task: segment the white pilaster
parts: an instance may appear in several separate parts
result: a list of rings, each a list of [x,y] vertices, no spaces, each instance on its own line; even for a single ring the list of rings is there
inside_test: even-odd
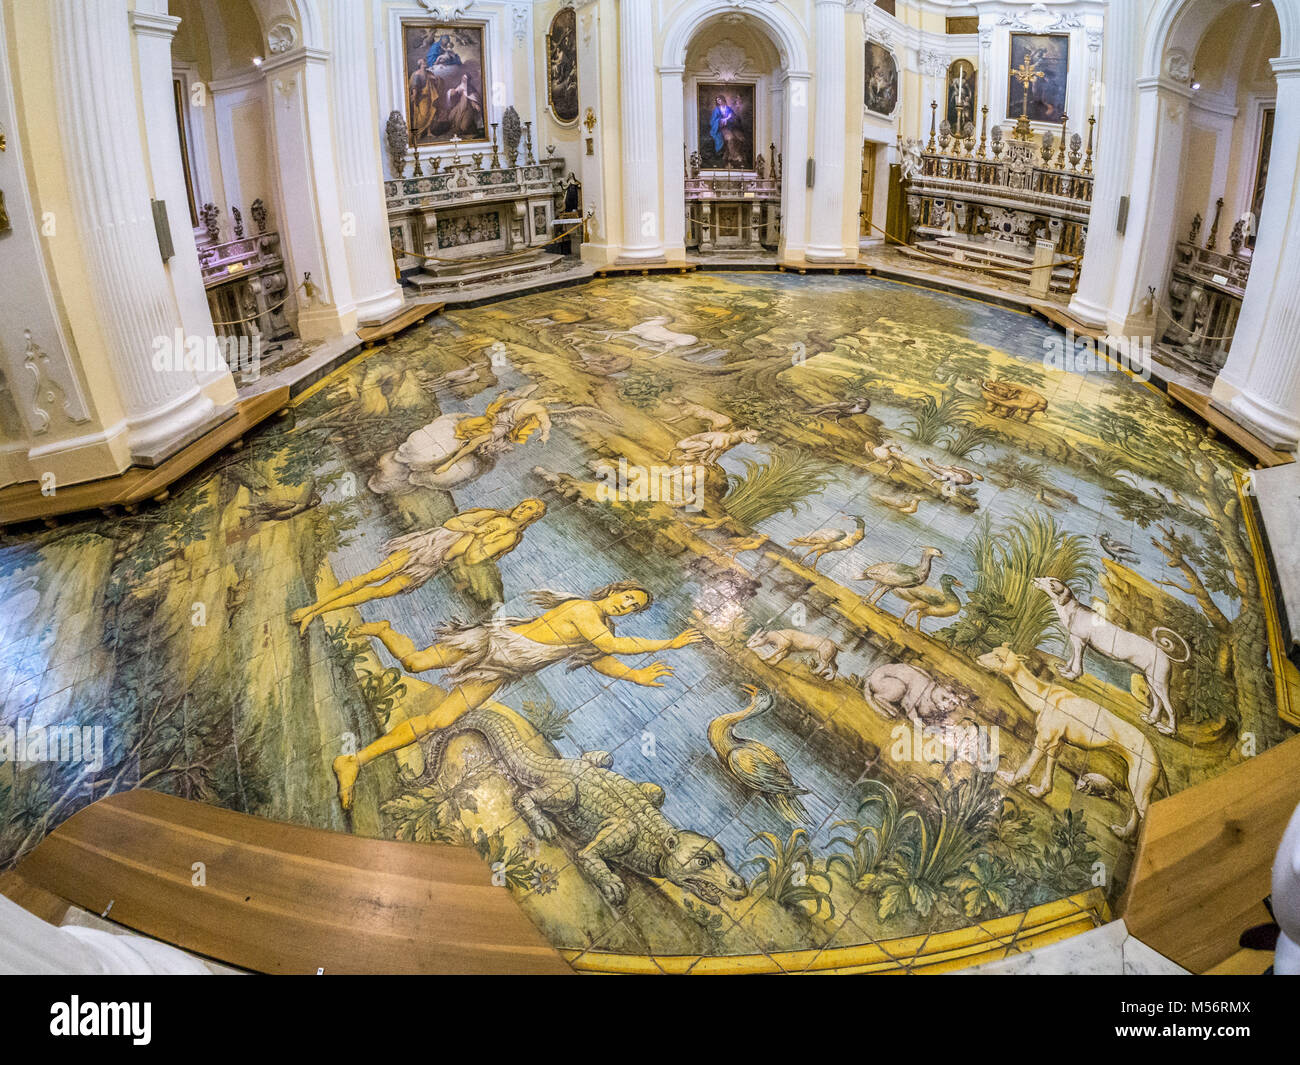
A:
[[[1125,238],[1117,230],[1121,199],[1128,194],[1133,164],[1133,135],[1138,55],[1141,44],[1141,11],[1138,3],[1112,4],[1106,14],[1106,44],[1102,60],[1101,90],[1098,94],[1094,143],[1096,162],[1093,199],[1086,248],[1078,290],[1070,303],[1070,314],[1091,325],[1105,325],[1112,298],[1116,273]]]
[[[333,95],[335,142],[338,156],[339,204],[342,213],[344,239],[352,291],[359,322],[379,322],[394,315],[404,305],[404,296],[395,276],[383,190],[383,170],[380,155],[378,107],[374,77],[370,67],[370,22],[368,5],[351,0],[326,0],[332,31],[333,50],[329,65]]]
[[[1270,178],[1260,216],[1261,223],[1242,308],[1228,358],[1213,388],[1214,403],[1275,448],[1294,449],[1300,440],[1300,266],[1300,181],[1296,180],[1300,162],[1300,56],[1271,60],[1277,80],[1277,105],[1269,169]]]
[[[785,124],[783,144],[782,195],[782,226],[779,257],[783,263],[796,263],[804,261],[806,245],[806,215],[807,211],[806,162],[808,155],[808,118],[811,74],[804,71],[791,71],[784,74]]]
[[[345,244],[333,138],[327,63],[329,54],[316,49],[299,48],[264,63],[272,147],[283,217],[284,249],[290,268],[290,283],[296,290],[299,335],[305,340],[319,340],[352,332],[358,323]],[[310,274],[311,293],[301,287],[305,274]]]
[[[844,219],[846,96],[846,41],[844,0],[816,0],[814,17],[816,78],[813,132],[813,155],[815,166],[812,221],[806,256],[809,261],[839,261],[856,258],[856,246],[849,254],[843,243]]]
[[[138,0],[137,8],[129,17],[135,36],[150,169],[152,173],[155,197],[165,202],[174,253],[165,266],[186,336],[205,338],[216,335],[203,283],[189,214],[188,197],[176,123],[172,66],[172,41],[181,19],[166,13],[167,0]],[[235,383],[228,367],[218,356],[214,365],[202,364],[195,373],[201,388],[217,404],[227,404],[238,398]]]
[[[662,132],[663,199],[664,207],[663,240],[666,257],[675,260],[685,258],[685,146],[681,138],[684,131],[684,102],[683,67],[660,67],[660,96],[662,112]]]
[[[94,284],[89,292],[126,415],[128,445],[134,455],[152,462],[190,438],[212,418],[215,405],[201,391],[193,369],[154,366],[155,344],[166,342],[185,327],[160,255],[150,205],[150,178],[136,108],[122,105],[136,96],[128,13],[118,0],[50,0],[57,117],[76,228]]]
[[[1106,324],[1107,331],[1120,335],[1138,335],[1156,332],[1158,312],[1150,301],[1150,290],[1155,289],[1155,301],[1162,301],[1175,245],[1177,218],[1167,205],[1177,202],[1181,183],[1186,124],[1191,89],[1164,76],[1139,78],[1137,82],[1137,113],[1127,234],[1120,244]],[[1094,209],[1094,219],[1104,227],[1106,218]]]
[[[623,241],[619,261],[659,261],[665,258],[659,189],[661,169],[658,153],[659,131],[655,96],[656,82],[653,64],[654,42],[651,0],[618,0],[619,16],[620,129],[623,196]]]

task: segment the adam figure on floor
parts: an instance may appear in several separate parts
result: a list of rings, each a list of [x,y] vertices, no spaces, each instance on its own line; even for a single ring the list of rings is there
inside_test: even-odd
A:
[[[433,710],[403,722],[356,754],[336,757],[332,766],[338,779],[340,802],[344,809],[351,808],[355,782],[361,767],[380,756],[409,746],[431,731],[447,727],[465,713],[486,703],[502,686],[567,659],[571,669],[588,666],[609,677],[651,687],[663,687],[660,678],[673,675],[673,668],[657,661],[635,670],[613,657],[682,648],[704,639],[696,629],[688,629],[670,640],[615,636],[611,619],[642,612],[652,604],[652,595],[636,581],[620,581],[596,590],[584,597],[564,596],[548,591],[533,592],[531,599],[546,611],[533,619],[503,618],[472,626],[448,626],[438,630],[439,641],[420,651],[409,637],[395,631],[387,620],[355,626],[349,634],[377,637],[409,673],[443,669],[454,688]]]

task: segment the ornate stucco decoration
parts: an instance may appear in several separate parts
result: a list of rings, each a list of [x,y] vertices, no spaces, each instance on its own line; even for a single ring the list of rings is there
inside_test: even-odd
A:
[[[34,340],[30,330],[24,330],[25,348],[24,367],[33,379],[30,405],[34,435],[42,435],[50,429],[56,415],[67,423],[78,424],[88,421],[88,414],[76,412],[72,402],[54,376],[48,354]]]
[[[1026,13],[1004,13],[998,18],[997,25],[1013,30],[1040,34],[1046,32],[1060,32],[1083,27],[1083,22],[1077,14],[1064,13],[1054,16],[1043,3],[1035,3]]]
[[[279,55],[290,51],[298,42],[298,30],[291,22],[281,21],[272,26],[267,34],[267,46],[270,53],[274,55]]]
[[[437,3],[432,0],[419,0],[420,4],[438,18],[442,20],[452,21],[462,17],[474,4],[476,0],[459,0],[459,2],[449,2]]]
[[[1165,62],[1165,69],[1170,78],[1177,82],[1185,84],[1191,80],[1192,65],[1189,57],[1184,51],[1173,49],[1168,52]]]
[[[713,77],[725,82],[733,81],[747,70],[750,60],[744,49],[728,38],[721,41],[708,50],[704,58],[706,66]]]

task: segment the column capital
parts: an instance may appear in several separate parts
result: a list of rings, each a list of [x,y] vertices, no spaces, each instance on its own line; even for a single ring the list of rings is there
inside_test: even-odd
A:
[[[330,59],[330,52],[317,48],[312,48],[303,46],[265,60],[258,69],[265,75],[293,66],[311,64],[323,64]]]
[[[129,14],[130,24],[137,35],[158,37],[171,42],[182,20],[180,17],[138,10]]]
[[[1300,56],[1274,58],[1269,61],[1276,78],[1280,80],[1288,78],[1300,77]]]

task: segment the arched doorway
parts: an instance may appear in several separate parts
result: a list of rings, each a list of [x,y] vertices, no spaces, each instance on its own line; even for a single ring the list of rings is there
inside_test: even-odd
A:
[[[712,0],[685,8],[665,34],[659,74],[662,127],[664,246],[670,258],[684,253],[687,242],[687,179],[692,151],[698,150],[702,132],[712,140],[713,110],[718,94],[730,108],[728,86],[751,86],[754,100],[752,156],[736,157],[743,144],[713,144],[717,162],[753,162],[753,168],[730,167],[738,177],[743,170],[757,179],[758,155],[763,155],[765,181],[771,185],[773,214],[779,214],[775,235],[765,217],[756,225],[751,211],[744,227],[752,234],[763,228],[763,241],[780,257],[801,256],[806,243],[806,207],[804,161],[808,155],[810,79],[806,32],[778,6],[739,11],[727,0]],[[705,119],[700,114],[701,86],[719,86]],[[702,152],[700,169],[706,177],[728,171],[727,165],[708,167]],[[732,221],[739,234],[741,222]]]
[[[780,238],[781,204],[780,172],[783,165],[782,99],[784,91],[779,54],[771,40],[756,22],[741,17],[719,19],[702,26],[690,40],[683,75],[683,130],[685,159],[686,249],[703,254],[775,254]]]

